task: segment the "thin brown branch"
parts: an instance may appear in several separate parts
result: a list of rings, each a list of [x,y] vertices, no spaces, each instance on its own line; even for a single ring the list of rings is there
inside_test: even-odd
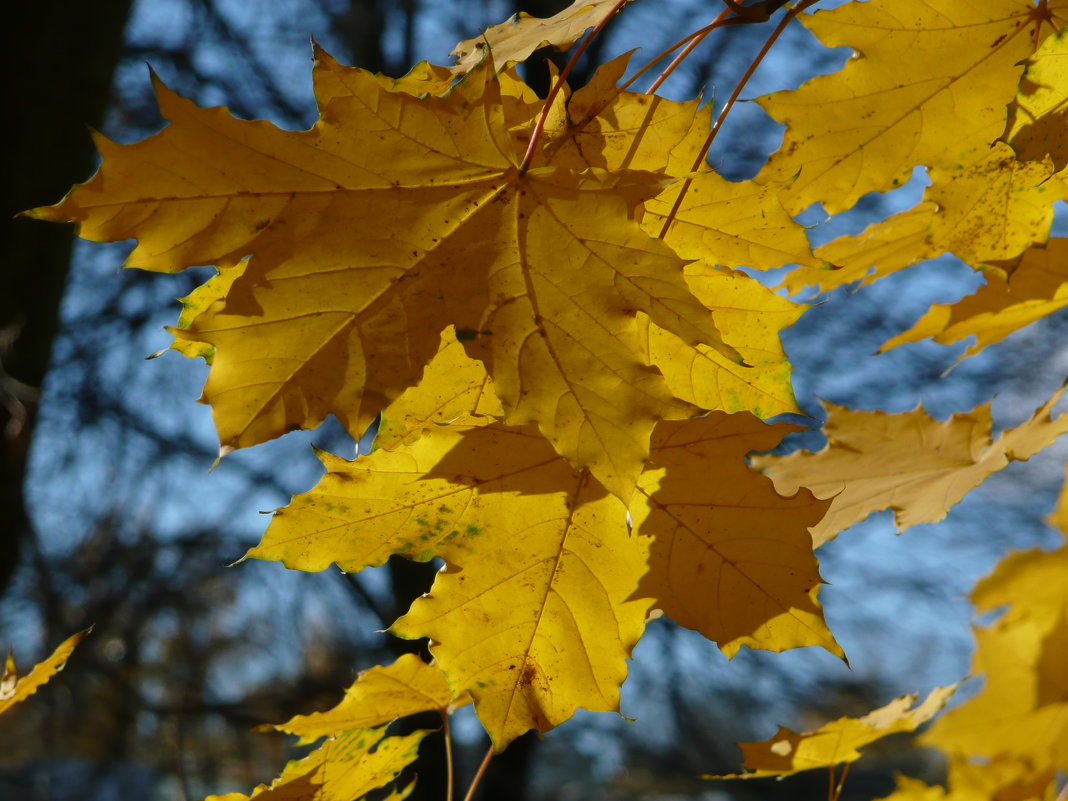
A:
[[[446,765],[446,801],[453,801],[454,793],[454,775],[453,752],[450,726],[449,719],[449,712],[443,708],[440,712],[442,720]]]
[[[494,753],[494,748],[492,743],[491,743],[465,796],[463,801],[472,801],[475,793],[484,775],[490,761]]]

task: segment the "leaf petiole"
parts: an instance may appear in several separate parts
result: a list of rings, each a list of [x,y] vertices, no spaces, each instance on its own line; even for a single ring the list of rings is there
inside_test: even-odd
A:
[[[842,792],[846,778],[850,768],[851,763],[847,762],[843,765],[842,772],[835,783],[835,765],[830,766],[830,782],[829,791],[830,801],[838,801]]]
[[[442,719],[446,764],[446,801],[453,801],[454,793],[454,775],[453,752],[449,719],[449,712],[445,709],[441,709],[440,714]]]
[[[465,796],[463,801],[471,801],[477,788],[481,781],[492,757],[494,753],[494,748],[492,743],[491,743]]]

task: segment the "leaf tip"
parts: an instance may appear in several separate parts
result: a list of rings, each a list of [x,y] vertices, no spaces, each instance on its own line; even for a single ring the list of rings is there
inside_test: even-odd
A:
[[[238,559],[233,562],[226,565],[227,568],[231,568],[236,566],[242,563],[252,557],[253,548],[248,550],[245,554]]]
[[[190,102],[168,86],[151,65],[147,65],[150,73],[150,79],[160,113],[166,120],[173,122],[181,106]],[[94,138],[98,148],[103,153],[98,140],[103,139],[102,135],[97,134]]]
[[[313,61],[313,69],[333,68],[339,65],[336,59],[322,47],[316,39],[312,36],[311,41]]]
[[[235,446],[227,445],[220,445],[219,451],[217,456],[210,467],[208,473],[213,472],[219,465],[224,457],[236,450]]]

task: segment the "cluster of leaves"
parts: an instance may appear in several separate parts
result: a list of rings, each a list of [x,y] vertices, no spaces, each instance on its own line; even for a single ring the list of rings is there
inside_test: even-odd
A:
[[[399,716],[472,702],[497,751],[528,730],[548,731],[580,709],[616,710],[629,656],[651,615],[662,613],[733,654],[743,646],[778,651],[814,644],[845,658],[822,618],[815,547],[877,510],[893,508],[901,527],[940,519],[965,493],[1014,459],[1028,459],[1068,429],[1068,417],[1051,418],[1055,395],[1028,421],[993,440],[987,406],[940,423],[919,410],[899,415],[829,408],[825,450],[749,461],[748,453],[769,451],[800,426],[763,420],[797,408],[779,335],[806,311],[747,274],[798,264],[784,281],[789,290],[872,281],[948,251],[986,274],[987,286],[954,306],[936,308],[885,348],[930,336],[945,344],[976,335],[972,353],[1068,303],[1064,239],[1048,239],[1054,201],[1066,199],[1067,0],[870,0],[805,14],[818,2],[727,4],[715,21],[678,43],[684,53],[718,27],[781,19],[768,41],[798,19],[827,47],[850,46],[858,55],[837,72],[758,101],[787,130],[783,144],[753,181],[729,182],[707,167],[707,151],[744,80],[715,121],[708,106],[626,91],[627,56],[603,64],[585,87],[570,89],[565,69],[542,100],[511,69],[542,44],[565,48],[621,10],[627,0],[581,0],[547,21],[520,16],[458,46],[453,67],[421,64],[398,80],[343,66],[317,50],[313,83],[321,117],[309,131],[294,132],[193,105],[156,82],[161,111],[170,123],[159,135],[125,147],[97,137],[104,164],[95,177],[34,217],[78,223],[81,236],[96,241],[137,240],[127,265],[166,273],[212,263],[219,273],[185,300],[173,348],[212,364],[203,399],[211,406],[224,454],[336,416],[358,438],[381,415],[374,451],[352,462],[323,453],[324,479],[275,516],[252,556],[302,570],[363,570],[395,556],[445,562],[432,588],[390,629],[397,637],[430,639],[433,665],[408,657],[362,674],[338,708],[277,727],[323,747],[288,767],[271,789],[290,799],[349,799],[386,785],[414,757],[422,734],[387,738],[383,726]],[[992,794],[1033,768],[1053,787],[1052,770],[1068,768],[1063,660],[1067,597],[1052,579],[1048,595],[1018,605],[982,636],[977,668],[991,675],[985,693],[944,718],[927,737],[955,757],[950,793],[965,797],[977,781]],[[855,760],[859,746],[885,733],[912,729],[940,710],[952,690],[940,690],[914,711],[904,698],[864,718],[746,748],[749,775],[777,775]],[[818,202],[831,215],[850,209],[863,194],[901,186],[919,165],[932,181],[918,206],[813,250],[794,216]],[[1011,588],[1043,571],[1064,573],[1063,555],[1014,556],[976,591],[982,609],[1020,597]],[[974,739],[1001,714],[1013,726],[1051,736]],[[945,793],[905,783],[900,793]]]
[[[921,738],[921,743],[941,749],[949,758],[948,790],[901,777],[892,801],[929,801],[998,798],[1053,799],[1055,774],[1068,766],[1068,581],[1068,544],[1063,539],[1058,549],[1049,552],[1036,550],[1012,554],[974,588],[971,598],[979,612],[1004,611],[993,624],[978,629],[973,672],[985,676],[982,691],[940,718]],[[1056,509],[1048,521],[1068,537],[1068,481]]]

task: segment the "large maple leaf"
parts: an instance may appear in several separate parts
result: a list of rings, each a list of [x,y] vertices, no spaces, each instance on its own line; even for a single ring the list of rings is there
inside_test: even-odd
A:
[[[973,672],[984,676],[984,684],[980,692],[939,720],[924,737],[924,742],[952,754],[995,758],[1008,756],[1027,761],[1035,770],[1068,770],[1068,582],[1068,547],[1063,544],[1051,553],[1037,550],[1009,554],[992,573],[977,584],[971,595],[978,613],[1002,612],[993,625],[978,629]],[[1068,479],[1049,522],[1068,535]]]
[[[381,564],[393,553],[422,561],[440,555],[448,565],[431,590],[391,630],[404,637],[431,637],[433,654],[455,692],[470,691],[481,719],[499,749],[530,727],[545,731],[565,720],[578,708],[615,710],[628,655],[641,633],[651,604],[716,640],[728,654],[742,645],[777,650],[815,644],[842,655],[824,624],[815,596],[821,583],[807,530],[827,506],[804,491],[791,500],[778,496],[767,479],[749,470],[743,456],[752,449],[772,447],[791,427],[765,425],[752,416],[715,414],[699,421],[671,423],[656,438],[652,471],[643,477],[633,510],[636,534],[629,534],[624,510],[587,471],[575,471],[530,427],[506,427],[481,416],[415,428],[390,451],[378,450],[353,462],[322,454],[328,472],[316,487],[279,512],[251,557],[281,561],[292,569],[321,570],[335,562],[347,572]],[[721,479],[717,484],[702,481],[711,462]],[[432,388],[420,386],[412,395],[432,395]],[[408,407],[421,407],[420,399],[400,399]]]
[[[830,405],[826,429],[828,445],[817,453],[800,451],[784,456],[762,456],[754,461],[772,477],[779,492],[787,493],[806,486],[819,498],[833,498],[829,512],[811,531],[817,546],[874,512],[892,507],[899,531],[920,523],[939,522],[964,495],[1014,460],[1025,461],[1068,431],[1068,413],[1052,418],[1052,410],[1064,391],[1063,386],[1026,421],[992,439],[992,422],[989,403],[940,423],[920,409],[896,415],[877,411],[858,411]]]
[[[713,413],[699,420],[662,423],[654,434],[650,468],[642,475],[631,510],[637,535],[648,540],[648,572],[642,577],[637,595],[654,598],[656,606],[681,625],[698,630],[731,657],[742,646],[778,651],[815,644],[844,659],[844,653],[827,629],[816,597],[821,581],[807,528],[821,520],[830,504],[801,489],[792,498],[779,495],[769,479],[751,470],[745,460],[746,453],[774,448],[786,434],[801,428],[786,424],[766,425],[750,414]]]
[[[35,211],[40,218],[78,221],[83,237],[96,240],[138,239],[128,264],[167,272],[202,263],[228,264],[252,254],[226,294],[200,313],[180,335],[211,348],[214,363],[205,389],[224,449],[247,446],[296,428],[314,427],[331,412],[358,435],[387,402],[416,381],[449,324],[463,333],[468,352],[487,363],[510,424],[537,421],[544,435],[578,467],[588,467],[612,493],[628,498],[648,450],[648,437],[657,419],[692,415],[692,407],[672,397],[659,373],[642,362],[635,320],[638,310],[691,346],[704,344],[734,355],[684,281],[682,259],[643,232],[631,217],[636,205],[661,191],[665,179],[649,172],[543,167],[521,172],[519,144],[508,130],[530,119],[505,119],[505,109],[531,114],[525,103],[502,105],[499,85],[483,67],[442,97],[412,95],[419,80],[391,88],[367,72],[346,68],[320,53],[316,69],[321,118],[309,132],[284,132],[267,123],[235,120],[222,108],[201,109],[159,86],[160,109],[172,124],[155,137],[127,147],[97,140],[105,162],[99,174],[56,206]]]
[[[782,148],[770,158],[757,180],[794,181],[781,196],[788,211],[796,213],[819,201],[832,214],[849,208],[866,192],[887,190],[905,183],[915,165],[942,166],[951,169],[981,157],[1006,127],[1006,106],[1015,96],[1023,60],[1032,55],[1044,36],[1068,25],[1068,3],[1058,0],[1036,4],[1028,0],[993,0],[979,4],[966,0],[871,0],[820,11],[804,19],[806,26],[828,47],[850,46],[856,54],[841,71],[811,80],[797,90],[780,92],[759,100],[771,116],[788,127]]]
[[[429,428],[393,452],[381,450],[351,462],[323,455],[329,472],[312,492],[296,497],[291,506],[279,512],[252,557],[281,560],[289,567],[315,571],[336,562],[348,572],[379,564],[394,553],[423,560],[439,554],[448,565],[431,590],[391,630],[402,637],[431,637],[435,658],[456,692],[470,691],[482,722],[499,749],[531,727],[544,731],[567,719],[578,707],[607,711],[618,707],[618,689],[626,674],[626,659],[643,629],[649,600],[631,600],[646,563],[643,542],[628,533],[624,509],[587,471],[575,472],[532,427],[508,427],[479,420]]]

